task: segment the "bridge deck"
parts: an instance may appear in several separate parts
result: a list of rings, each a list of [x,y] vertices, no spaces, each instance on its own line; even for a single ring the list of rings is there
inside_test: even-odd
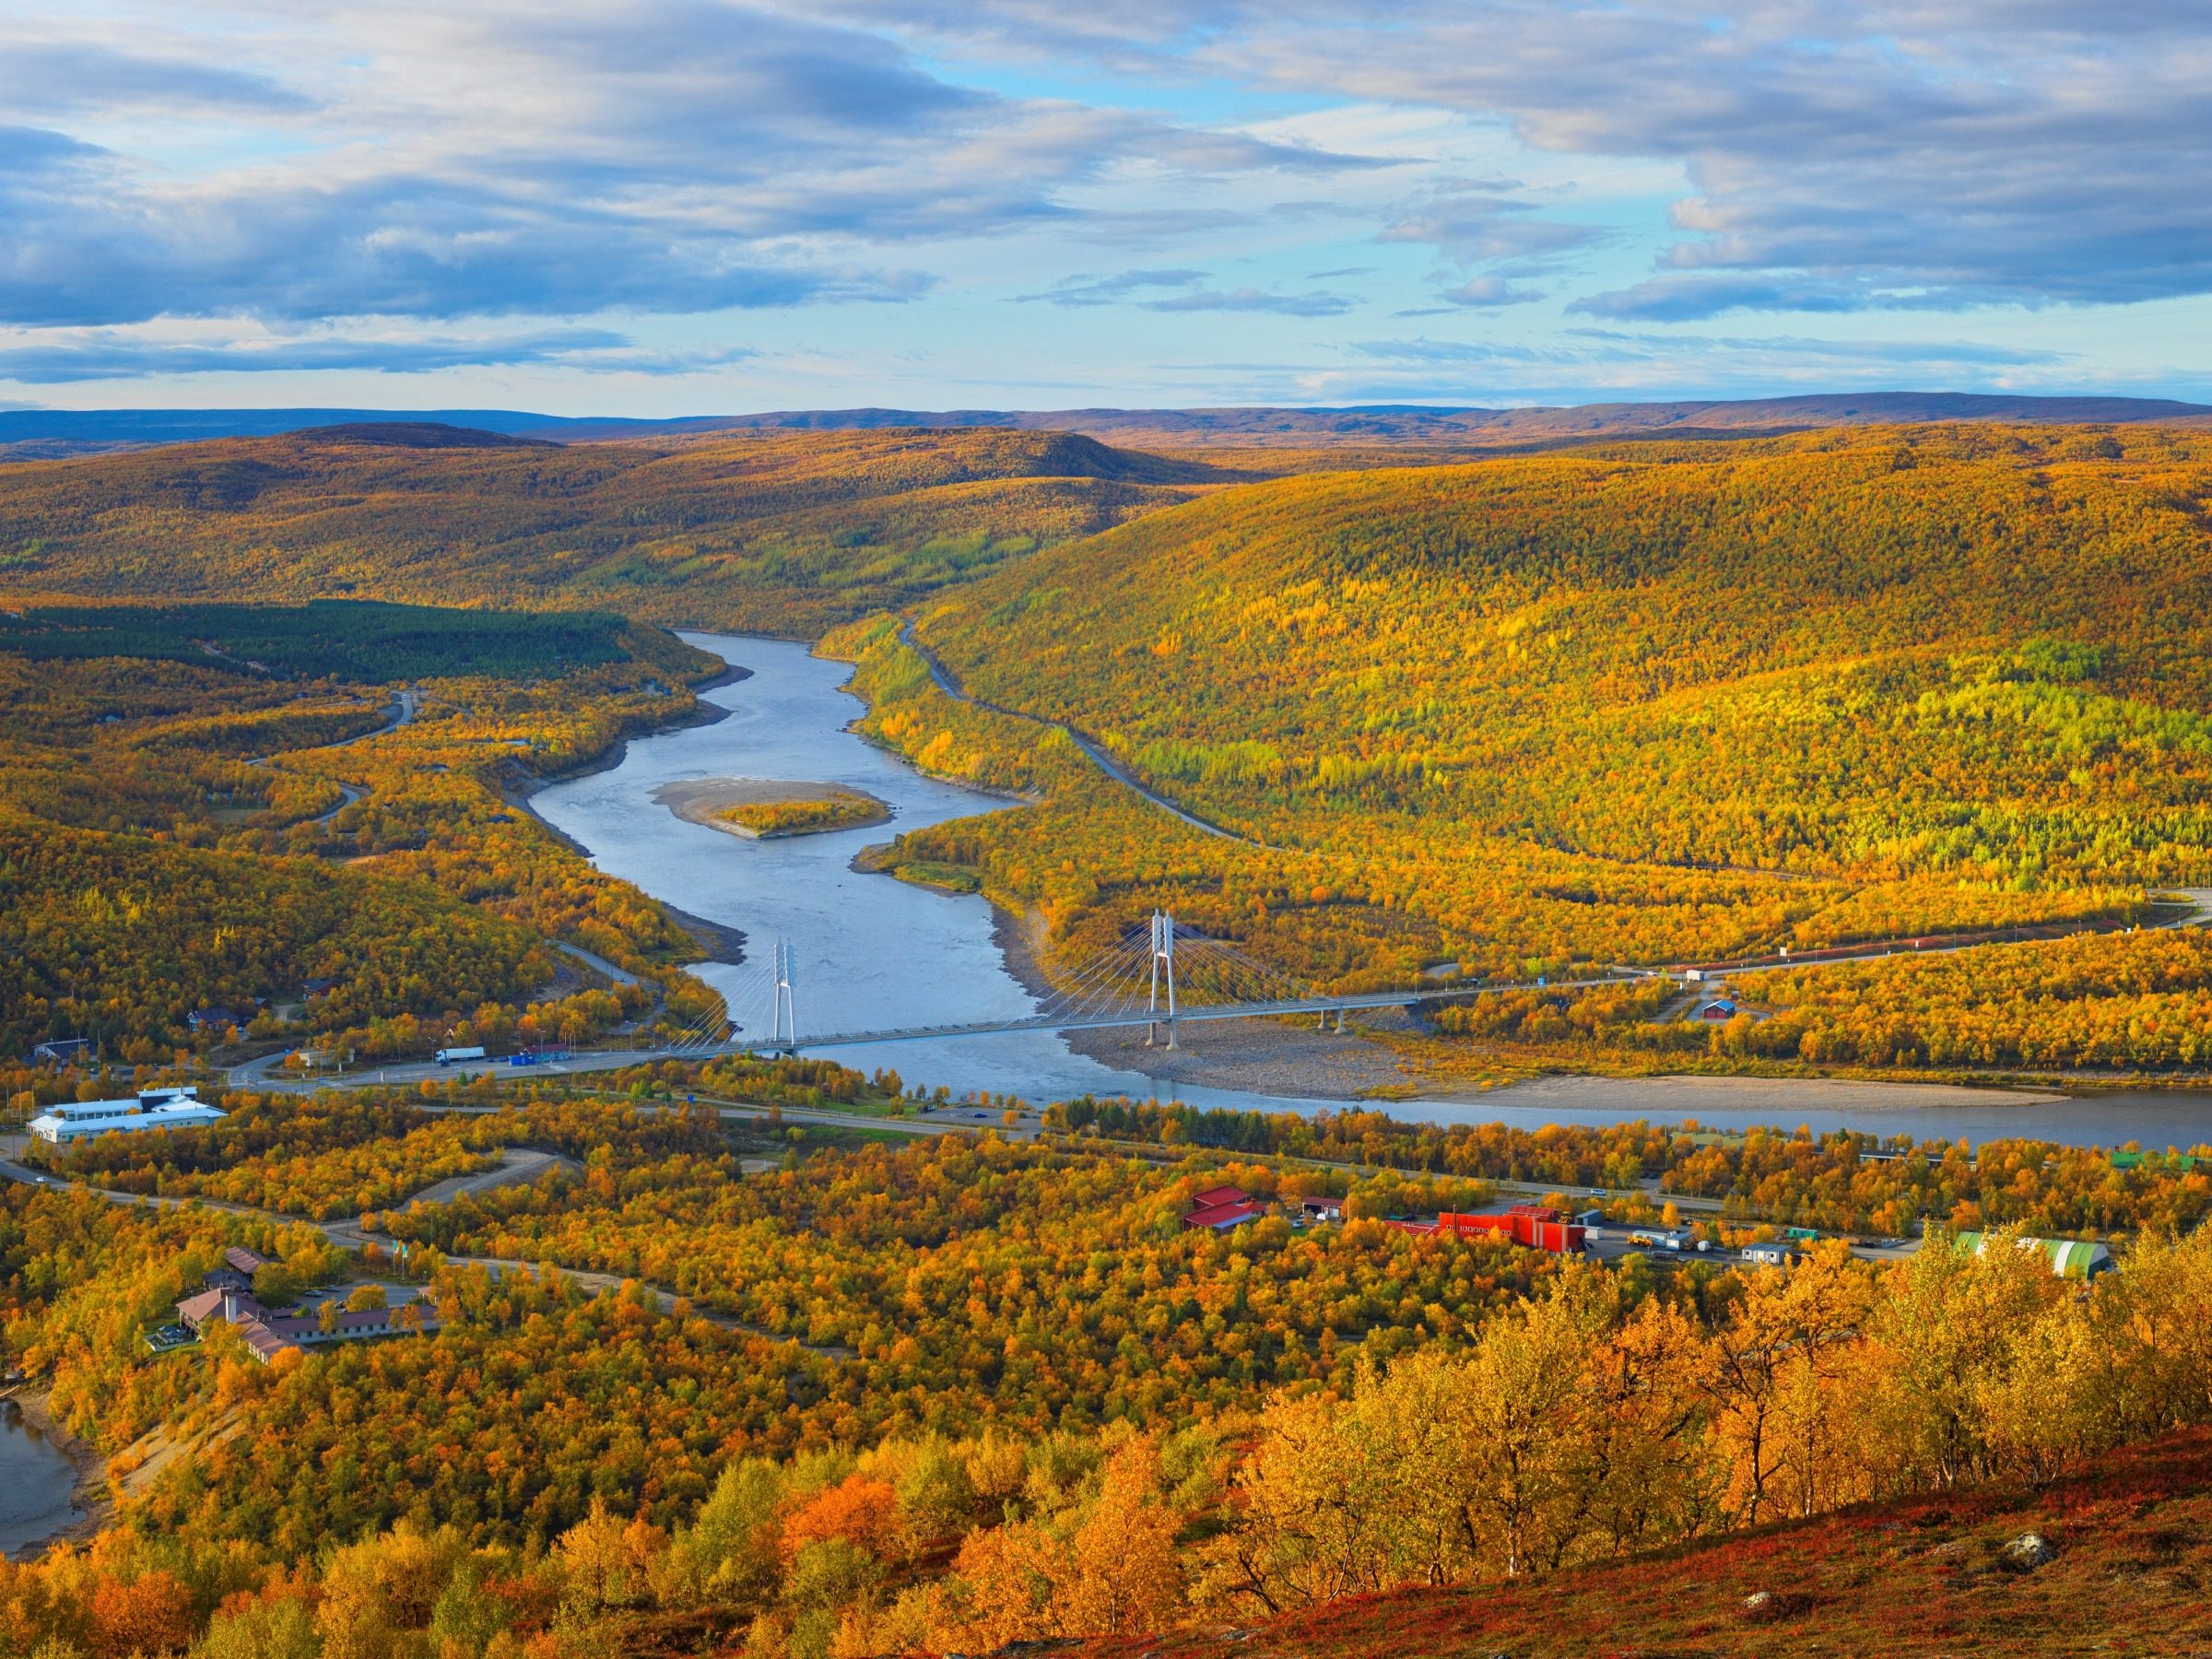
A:
[[[1544,986],[1519,983],[1436,987],[1264,1003],[1194,1005],[1177,1008],[1176,1023],[1261,1018],[1277,1018],[1407,1006],[1418,1002],[1493,994],[1520,990],[1572,990],[1630,982],[1631,975],[1610,974],[1595,978],[1555,982]],[[1021,1032],[1126,1028],[1169,1023],[1167,1015],[1142,1010],[1077,1017],[1041,1015],[997,1021],[957,1023],[798,1037],[794,1045],[763,1045],[736,1041],[717,1046],[724,1050],[740,1051],[767,1046],[809,1051],[822,1048]]]

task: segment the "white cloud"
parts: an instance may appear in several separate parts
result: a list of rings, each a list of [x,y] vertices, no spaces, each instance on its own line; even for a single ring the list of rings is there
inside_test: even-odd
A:
[[[928,316],[935,374],[980,374],[998,346],[964,300],[1055,329],[1054,371],[1073,375],[1081,339],[1108,380],[1206,331],[1254,351],[1363,308],[1453,316],[1456,328],[1597,373],[1578,319],[1651,332],[1602,362],[1605,375],[1747,376],[1764,350],[1782,382],[1805,372],[1998,376],[2062,371],[1923,347],[1911,362],[1744,345],[1707,375],[1685,330],[1724,313],[1787,313],[1841,339],[1947,311],[2001,338],[2053,338],[2048,313],[2160,309],[2212,293],[2212,40],[2200,0],[2156,0],[2101,13],[2051,0],[1146,0],[1087,10],[1052,0],[483,0],[344,6],[334,0],[91,0],[78,8],[0,1],[0,324],[39,332],[6,347],[26,374],[155,371],[168,319],[205,318],[225,337],[173,342],[193,373],[315,358],[371,373],[451,361],[578,373],[637,347],[558,348],[561,330],[591,326],[622,341],[695,313],[838,308],[835,328],[794,323],[785,361],[836,352],[875,316]],[[2187,327],[2136,355],[2166,363],[2203,352]]]

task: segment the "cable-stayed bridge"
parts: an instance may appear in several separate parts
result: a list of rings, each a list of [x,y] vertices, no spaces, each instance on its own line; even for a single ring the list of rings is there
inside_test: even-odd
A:
[[[974,1021],[801,1032],[798,1023],[794,950],[784,940],[724,995],[724,1007],[679,1034],[664,1052],[673,1054],[781,1053],[891,1042],[1043,1031],[1147,1027],[1148,1042],[1174,1049],[1182,1024],[1246,1018],[1312,1017],[1324,1027],[1332,1015],[1341,1030],[1345,1013],[1404,1007],[1418,1002],[1462,998],[1537,988],[1573,989],[1631,982],[1638,975],[1619,970],[1587,978],[1545,982],[1421,986],[1355,993],[1320,993],[1228,944],[1179,924],[1166,912],[1155,912],[1145,929],[1128,932],[1112,946],[1065,973],[1061,983],[1027,1014]]]

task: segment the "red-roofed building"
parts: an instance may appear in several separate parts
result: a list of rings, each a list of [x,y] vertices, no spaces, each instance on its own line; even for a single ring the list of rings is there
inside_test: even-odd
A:
[[[1496,1214],[1441,1213],[1432,1225],[1405,1224],[1409,1230],[1464,1239],[1493,1237],[1507,1239],[1523,1246],[1564,1254],[1583,1251],[1587,1230],[1581,1224],[1568,1220],[1560,1212],[1547,1206],[1523,1203]]]
[[[246,1290],[218,1286],[177,1304],[181,1320],[196,1334],[204,1335],[206,1325],[222,1321],[231,1323],[254,1356],[266,1365],[283,1351],[355,1339],[429,1333],[442,1324],[427,1297],[400,1293],[405,1299],[395,1307],[348,1311],[334,1308],[332,1329],[324,1330],[320,1312],[287,1316],[265,1309]],[[409,1308],[413,1311],[404,1320],[399,1314]]]
[[[1206,1189],[1193,1195],[1190,1207],[1194,1211],[1249,1202],[1251,1195],[1240,1187],[1225,1184]]]

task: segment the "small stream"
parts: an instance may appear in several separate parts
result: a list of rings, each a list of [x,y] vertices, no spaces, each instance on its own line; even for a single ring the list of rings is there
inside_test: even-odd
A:
[[[684,910],[745,932],[759,959],[779,935],[794,947],[798,1030],[860,1030],[1020,1018],[1034,1010],[1034,998],[1004,967],[986,900],[935,892],[849,868],[855,853],[890,833],[1008,807],[1006,801],[924,777],[848,729],[865,709],[844,685],[852,671],[789,641],[687,632],[688,641],[751,672],[703,696],[731,713],[718,723],[631,740],[618,766],[546,787],[532,806],[589,850],[598,866]],[[1599,1123],[1691,1116],[1714,1128],[1774,1124],[1984,1139],[2006,1134],[2088,1145],[2191,1146],[2212,1138],[2212,1097],[2200,1092],[2141,1092],[2076,1098],[1900,1085],[1841,1085],[1793,1080],[1556,1078],[1467,1099],[1392,1101],[1393,1116],[1441,1123]],[[857,1069],[893,1068],[907,1084],[1017,1095],[1039,1102],[1089,1093],[1184,1100],[1195,1105],[1312,1112],[1346,1103],[1164,1083],[1077,1054],[1049,1031],[842,1047],[826,1053]],[[752,841],[681,819],[652,798],[660,785],[719,776],[844,784],[881,798],[894,809],[892,826]],[[730,994],[752,971],[708,962],[697,971]]]

